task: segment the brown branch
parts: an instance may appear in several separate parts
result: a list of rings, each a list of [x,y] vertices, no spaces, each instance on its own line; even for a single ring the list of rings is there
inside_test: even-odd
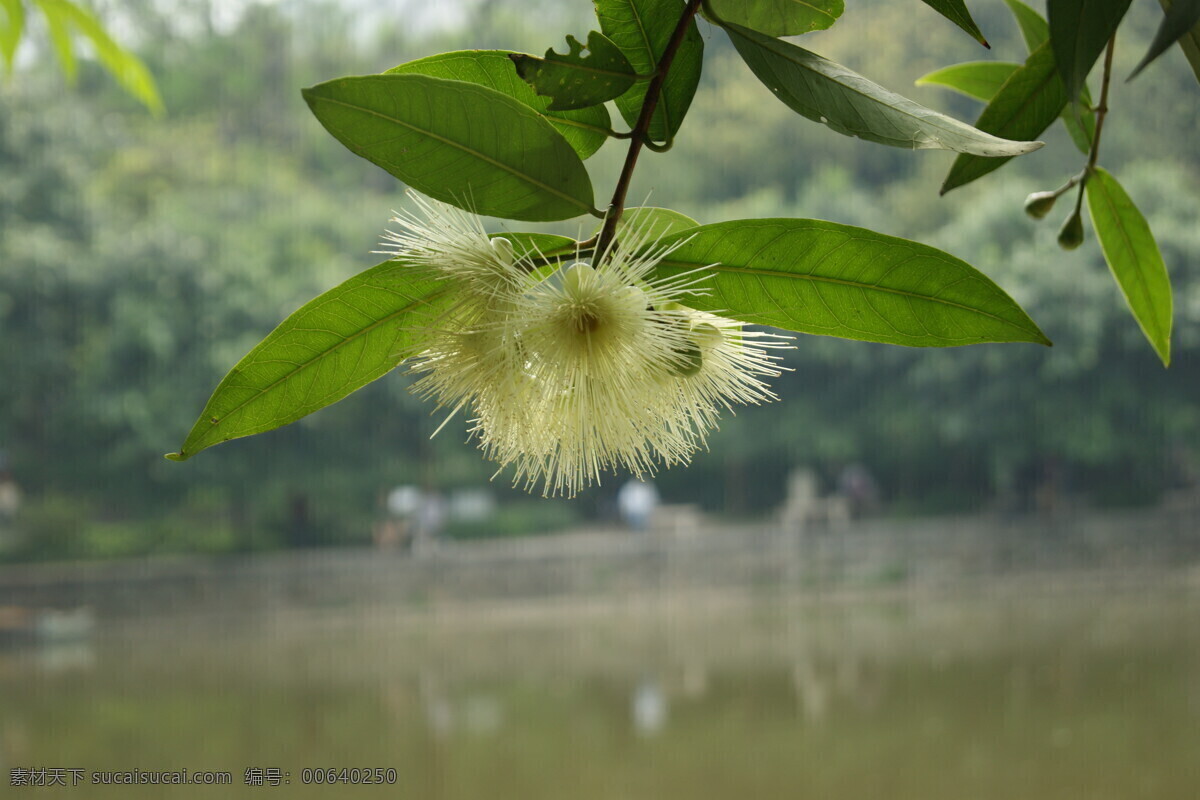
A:
[[[1101,92],[1099,102],[1095,108],[1096,118],[1096,124],[1086,164],[1078,179],[1080,186],[1076,199],[1072,217],[1079,216],[1081,212],[1086,182],[1094,171],[1098,160],[1100,140],[1108,109],[1107,102],[1111,79],[1113,56],[1115,48],[1115,32],[1107,44],[1103,68]],[[1067,188],[1073,184],[1069,183]]]
[[[630,146],[602,227],[596,238],[596,253],[598,258],[605,258],[614,241],[617,225],[624,210],[627,195],[640,151],[649,139],[649,129],[673,60],[700,8],[702,0],[688,0],[680,19],[658,63],[645,95],[639,117],[632,131]]]
[[[1098,105],[1095,109],[1096,115],[1096,125],[1085,173],[1090,174],[1095,168],[1098,158],[1101,135],[1108,109],[1107,102],[1111,78],[1113,57],[1115,46],[1115,32],[1107,44],[1103,68],[1101,93]]]

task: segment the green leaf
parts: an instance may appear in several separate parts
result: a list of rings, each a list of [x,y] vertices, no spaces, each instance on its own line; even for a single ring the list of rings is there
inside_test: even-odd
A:
[[[369,269],[321,295],[294,312],[248,354],[220,382],[178,453],[166,456],[180,462],[218,443],[279,428],[333,403],[392,370],[411,350],[420,331],[445,306],[444,285],[432,278],[415,275],[410,265],[391,260]]]
[[[78,69],[71,39],[70,21],[65,9],[66,4],[53,0],[38,0],[39,6],[42,10],[53,47],[65,78],[68,84],[73,84],[77,76]]]
[[[732,23],[771,36],[797,35],[831,27],[844,11],[844,0],[711,0],[710,4],[718,24]]]
[[[571,145],[583,160],[596,152],[608,138],[611,122],[608,110],[602,105],[583,109],[564,111],[548,111],[549,99],[537,96],[533,89],[516,75],[510,57],[513,51],[495,50],[471,50],[444,53],[404,63],[389,70],[384,74],[421,74],[482,85],[507,95],[539,112]]]
[[[1089,212],[1106,260],[1134,316],[1146,337],[1166,367],[1170,362],[1170,339],[1172,324],[1172,290],[1164,262],[1147,221],[1116,179],[1105,170],[1098,168],[1087,179],[1086,190]]]
[[[917,80],[915,85],[940,85],[957,91],[970,97],[986,102],[991,100],[1003,84],[1021,65],[1016,63],[995,61],[968,62],[950,66],[928,73]]]
[[[1030,152],[1041,147],[1043,143],[1030,141],[1009,141],[979,130],[967,124],[927,108],[882,87],[842,66],[792,44],[731,25],[726,29],[739,53],[758,78],[783,102],[799,114],[826,125],[836,132],[892,146],[914,149],[943,149],[989,156],[1012,156]]]
[[[1038,12],[1019,0],[1004,0],[1017,21],[1028,51],[1032,52],[1049,39],[1050,35],[1048,23]]]
[[[975,125],[980,129],[1006,138],[1029,139],[1037,137],[1059,116],[1066,104],[1066,95],[1055,68],[1054,55],[1048,42],[1038,47],[1029,57],[1025,64],[1013,73],[982,112]],[[961,154],[955,161],[941,189],[942,194],[972,181],[1002,166],[1008,159],[986,159],[970,154]]]
[[[11,71],[15,53],[23,35],[25,18],[23,0],[0,0],[0,7],[5,13],[5,18],[0,27],[0,56],[3,60],[7,69]]]
[[[602,30],[623,52],[636,72],[643,75],[653,73],[685,9],[681,0],[593,0]],[[689,25],[681,45],[676,53],[652,118],[648,134],[653,140],[664,141],[672,139],[678,130],[694,96],[701,74],[703,55],[703,41],[693,20]],[[616,99],[615,104],[629,126],[634,127],[640,114],[648,83],[637,82],[627,92]]]
[[[591,182],[580,158],[562,136],[532,109],[504,94],[481,85],[414,74],[387,74],[336,79],[304,90],[303,95],[317,119],[352,152],[375,163],[422,193],[480,214],[539,221],[566,219],[584,213],[601,214],[593,206]]]
[[[1200,81],[1200,25],[1197,25],[1184,34],[1178,41],[1180,47],[1188,61],[1198,81]],[[1178,0],[1159,0],[1165,10],[1170,10]]]
[[[1130,80],[1174,43],[1190,32],[1195,30],[1200,22],[1200,0],[1176,0],[1172,2],[1163,2],[1165,15],[1146,54],[1129,77]]]
[[[679,232],[697,227],[699,223],[690,217],[672,209],[656,207],[636,207],[626,209],[618,224],[618,235],[623,231],[635,231],[646,240],[651,242]]]
[[[1088,154],[1095,134],[1095,115],[1089,108],[1084,108],[1083,105],[1090,105],[1091,99],[1085,86],[1081,98],[1081,104],[1067,105],[1060,116],[1073,142],[1081,153]]]
[[[1049,340],[1004,291],[964,261],[928,246],[862,229],[818,220],[788,219],[755,219],[705,225],[678,233],[663,242],[688,240],[659,264],[657,272],[664,277],[711,265],[712,277],[703,284],[711,294],[688,299],[688,305],[746,321],[800,332],[899,345],[944,347],[987,342],[1029,342],[1049,344]]]
[[[986,61],[982,62],[969,62],[944,68],[927,74],[916,81],[916,85],[941,85],[971,97],[987,102],[993,98],[1003,84],[1021,65],[1008,62]],[[1084,113],[1081,120],[1077,120],[1069,106],[1064,108],[1060,116],[1076,146],[1085,154],[1089,151],[1095,124],[1094,114],[1089,110]],[[1090,102],[1090,98],[1085,98],[1085,102]]]
[[[443,283],[416,270],[410,265],[394,259],[376,265],[310,301],[286,319],[235,366],[219,384],[179,451],[166,457],[180,462],[213,445],[282,427],[335,402],[384,375],[420,348],[421,335],[452,302]],[[576,243],[568,237],[538,233],[505,232],[491,235],[508,239],[518,257],[529,253],[549,255],[573,249]]]
[[[586,47],[572,36],[567,36],[568,53],[560,54],[551,49],[547,50],[544,58],[517,53],[508,56],[515,66],[517,74],[540,95],[552,98],[549,110],[568,110],[590,107],[613,99],[627,91],[637,78],[628,60],[612,41],[596,31],[590,31]]]
[[[1095,124],[1095,115],[1091,110],[1092,102],[1090,94],[1085,83],[1081,90],[1080,103],[1064,108],[1061,118],[1072,140],[1081,152],[1087,154],[1094,136]],[[1017,21],[1028,50],[1031,52],[1050,39],[1049,25],[1040,14],[1019,0],[1005,0]]]
[[[1048,0],[1047,5],[1049,29],[1058,71],[1066,88],[1068,100],[1073,103],[1079,100],[1081,90],[1093,65],[1117,29],[1130,4],[1130,0]]]
[[[61,22],[51,23],[51,31],[61,59],[64,51],[70,52],[68,25],[78,29],[91,43],[100,61],[121,87],[156,115],[162,114],[165,109],[155,81],[145,64],[134,54],[124,49],[111,38],[98,19],[89,11],[67,0],[38,0],[49,22],[53,17]],[[64,62],[64,69],[73,77],[74,67],[72,55],[70,71]],[[65,44],[59,41],[59,37],[65,37]],[[55,30],[60,24],[63,30]]]
[[[923,0],[926,4],[951,21],[973,38],[984,46],[990,48],[990,44],[986,40],[972,17],[963,0]]]

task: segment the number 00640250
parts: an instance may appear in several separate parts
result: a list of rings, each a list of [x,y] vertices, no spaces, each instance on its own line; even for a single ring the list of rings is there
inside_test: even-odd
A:
[[[301,771],[301,780],[303,784],[395,784],[397,780],[397,774],[395,768],[306,768]]]

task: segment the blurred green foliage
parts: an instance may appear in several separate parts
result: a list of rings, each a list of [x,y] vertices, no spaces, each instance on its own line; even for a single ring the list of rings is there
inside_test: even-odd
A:
[[[378,12],[377,25],[364,27],[336,3],[251,4],[235,22],[220,23],[211,2],[181,4],[171,11],[137,2],[141,55],[157,78],[170,115],[151,120],[90,62],[80,62],[81,93],[66,96],[47,56],[0,90],[0,446],[26,494],[25,541],[9,558],[89,557],[154,552],[251,550],[285,545],[368,542],[381,491],[400,483],[452,488],[484,485],[492,470],[463,439],[461,419],[430,440],[440,420],[406,391],[409,380],[399,371],[330,408],[276,432],[222,447],[182,466],[164,461],[228,367],[305,300],[378,261],[370,254],[401,194],[392,177],[338,147],[309,115],[297,89],[339,74],[381,72],[399,62],[464,45],[541,51],[545,37],[524,16],[569,25],[588,13],[587,4],[484,3],[464,31],[410,30]],[[948,156],[868,146],[798,120],[739,66],[728,44],[714,35],[706,42],[712,61],[692,110],[693,122],[671,152],[640,171],[630,197],[684,210],[702,223],[755,215],[817,217],[923,240],[977,265],[1015,297],[1055,342],[1054,349],[991,345],[932,352],[804,336],[775,387],[784,402],[731,415],[690,469],[664,471],[658,481],[666,499],[739,515],[762,515],[781,501],[788,470],[813,465],[829,480],[847,463],[861,462],[874,472],[893,513],[993,508],[1022,493],[1031,475],[1052,466],[1063,474],[1063,490],[1094,504],[1150,503],[1184,479],[1187,461],[1200,455],[1200,154],[1177,146],[1200,126],[1200,107],[1171,99],[1195,90],[1185,60],[1171,53],[1153,64],[1157,80],[1114,86],[1104,151],[1154,228],[1176,290],[1174,361],[1169,372],[1159,366],[1114,289],[1094,240],[1064,261],[1051,225],[1036,224],[1021,212],[1024,196],[1059,181],[1055,153],[1072,152],[1064,134],[1050,132],[1050,146],[946,201],[935,196]],[[877,0],[848,8],[844,24],[819,34],[821,51],[934,107],[969,118],[977,107],[970,100],[910,83],[936,66],[980,57],[979,47],[952,26]],[[505,510],[493,525],[496,534],[566,523],[610,508],[620,476],[560,511]],[[1003,3],[972,9],[999,58],[1022,47]],[[1118,48],[1118,74],[1129,73],[1158,21],[1135,8],[1129,47]],[[616,148],[596,155],[594,175],[615,175]],[[504,505],[523,499],[499,476],[492,485]],[[303,499],[306,532],[298,538],[290,521],[298,497]],[[579,234],[563,223],[546,230]]]

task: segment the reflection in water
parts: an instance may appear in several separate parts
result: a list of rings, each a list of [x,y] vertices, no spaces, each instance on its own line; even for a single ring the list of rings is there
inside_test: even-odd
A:
[[[646,737],[652,737],[661,732],[666,723],[667,713],[667,699],[659,682],[652,678],[644,678],[637,683],[633,693],[632,712],[634,727],[637,734]]]
[[[246,767],[281,768],[292,775],[287,797],[362,796],[508,800],[632,798],[825,797],[899,800],[1177,798],[1200,797],[1200,596],[1178,593],[1046,601],[772,602],[644,605],[584,616],[569,612],[500,616],[474,610],[401,617],[378,608],[296,617],[266,614],[237,626],[192,624],[99,637],[88,654],[0,652],[0,765],[94,769],[227,769],[235,776],[234,789],[93,787],[72,795],[92,798],[260,796],[265,789],[240,786]],[[397,786],[302,786],[301,769],[344,766],[396,768]]]

